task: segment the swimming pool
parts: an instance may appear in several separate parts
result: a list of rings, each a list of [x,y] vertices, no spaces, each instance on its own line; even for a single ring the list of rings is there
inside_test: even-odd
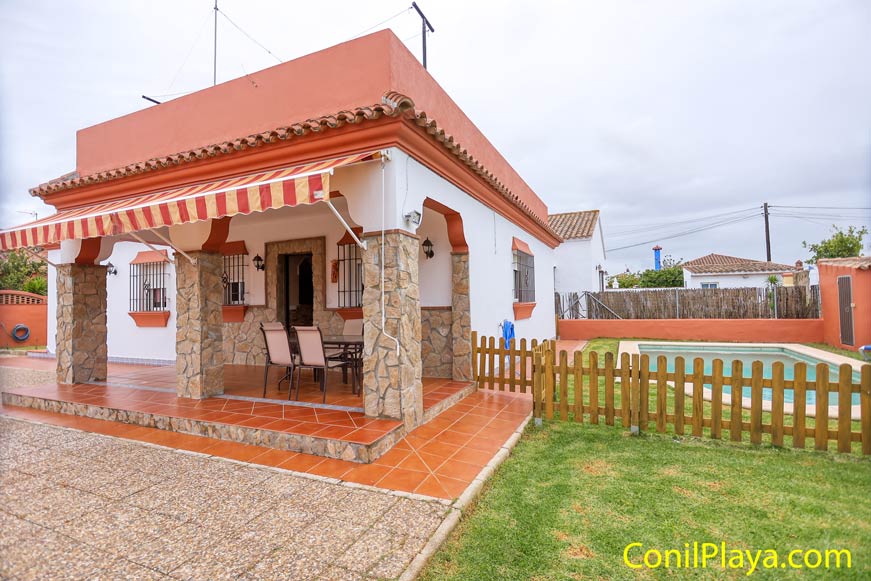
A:
[[[704,362],[705,375],[712,373],[713,359],[721,359],[723,363],[724,375],[730,376],[733,361],[740,360],[743,364],[743,373],[746,378],[750,376],[752,364],[756,360],[763,362],[763,377],[770,379],[772,375],[772,364],[778,361],[784,363],[784,380],[794,379],[794,365],[800,362],[807,363],[807,381],[816,381],[816,365],[820,363],[829,364],[831,382],[838,382],[838,364],[784,347],[740,345],[707,345],[695,343],[660,343],[638,342],[638,353],[649,355],[651,371],[656,369],[658,356],[666,356],[668,372],[674,372],[676,357],[685,358],[685,372],[689,374],[693,371],[694,359],[701,358]],[[793,389],[784,389],[784,403],[790,404],[794,402]],[[816,391],[808,391],[806,405],[816,405]],[[829,406],[838,406],[838,393],[829,393]],[[763,400],[772,401],[771,388],[763,388]],[[860,383],[860,371],[853,370],[853,383]],[[851,405],[859,405],[860,394],[853,393]],[[750,397],[751,387],[744,387],[742,395],[746,398]],[[723,385],[723,394],[731,394],[731,387]]]

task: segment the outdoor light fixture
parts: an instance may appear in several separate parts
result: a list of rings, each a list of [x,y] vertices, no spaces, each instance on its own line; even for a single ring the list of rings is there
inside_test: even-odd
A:
[[[415,210],[413,210],[403,215],[407,223],[410,223],[416,226],[420,226],[422,216],[421,213]]]
[[[428,237],[425,240],[422,245],[424,254],[428,260],[434,256],[433,244]]]
[[[263,258],[258,254],[252,259],[252,261],[256,270],[261,271],[265,270],[265,267]]]
[[[116,267],[110,262],[106,264],[107,268],[107,275],[117,275],[118,271]]]

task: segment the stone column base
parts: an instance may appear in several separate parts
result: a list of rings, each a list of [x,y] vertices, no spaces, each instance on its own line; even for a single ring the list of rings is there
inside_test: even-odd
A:
[[[221,254],[206,252],[188,252],[197,262],[193,265],[186,257],[176,253],[176,320],[177,324],[176,343],[177,395],[181,397],[200,399],[222,394],[224,390],[223,377],[223,327],[221,274],[223,270],[223,258]]]
[[[107,326],[106,309],[107,295],[105,266],[95,265],[62,264],[57,266],[57,330],[56,341],[57,363],[57,382],[67,384],[106,380],[107,375]]]
[[[364,329],[363,372],[363,392],[365,413],[369,416],[396,419],[404,422],[406,429],[411,430],[423,421],[420,302],[418,265],[419,257],[419,239],[404,232],[389,232],[384,236],[384,309],[385,321],[382,329],[381,262],[381,234],[366,236],[367,248],[363,253],[364,285],[363,305]]]

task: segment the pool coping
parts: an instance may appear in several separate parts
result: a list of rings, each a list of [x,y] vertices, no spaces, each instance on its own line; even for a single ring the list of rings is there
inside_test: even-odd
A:
[[[844,364],[849,364],[855,372],[861,372],[862,366],[868,364],[851,358],[801,344],[787,343],[723,342],[703,342],[699,341],[691,342],[650,339],[638,341],[619,341],[618,358],[624,353],[631,355],[640,355],[639,344],[657,344],[678,345],[688,347],[700,346],[707,347],[729,347],[733,348],[743,346],[759,348],[775,348],[788,349],[810,357],[816,358],[836,366]],[[861,405],[850,405],[850,411],[851,419],[857,421],[861,418]],[[839,406],[828,406],[828,416],[830,420],[838,417]],[[806,405],[805,417],[816,417],[816,405]],[[784,402],[784,414],[793,415],[794,411],[794,404]],[[705,387],[703,391],[703,397],[705,401],[712,401],[712,392],[710,388]],[[693,382],[685,382],[684,392],[688,395],[693,395]],[[722,401],[724,406],[731,405],[731,394],[722,393]],[[742,397],[742,408],[751,409],[751,398]],[[763,411],[771,412],[772,402],[763,400],[762,405]]]

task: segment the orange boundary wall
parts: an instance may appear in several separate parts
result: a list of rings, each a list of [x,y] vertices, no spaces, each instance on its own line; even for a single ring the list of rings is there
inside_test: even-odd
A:
[[[47,345],[47,304],[5,304],[0,306],[0,322],[2,326],[0,330],[0,347],[5,348],[9,347],[42,346]],[[23,324],[30,328],[30,336],[28,340],[23,342],[14,341],[10,334],[17,324]]]
[[[678,340],[717,341],[738,342],[781,342],[796,343],[823,342],[824,334],[823,319],[661,319],[641,320],[624,319],[620,320],[558,320],[558,337],[563,340],[586,340],[599,337],[620,338],[644,338]]]

